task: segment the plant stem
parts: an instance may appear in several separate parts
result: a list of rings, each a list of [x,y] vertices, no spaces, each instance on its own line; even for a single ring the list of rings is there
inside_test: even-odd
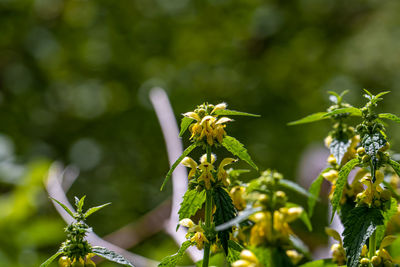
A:
[[[206,193],[205,214],[205,221],[206,231],[208,231],[211,227],[212,211],[212,204],[213,206],[212,199],[212,195],[211,190],[206,189]],[[204,248],[203,265],[201,266],[205,267],[208,267],[209,263],[210,248],[211,244],[208,242],[206,242]],[[207,162],[211,164],[211,147],[207,145],[206,149],[207,155]],[[207,232],[206,233],[206,237],[208,233],[209,232]]]
[[[369,256],[370,260],[375,254],[376,250],[376,231],[374,231],[374,232],[369,239]]]

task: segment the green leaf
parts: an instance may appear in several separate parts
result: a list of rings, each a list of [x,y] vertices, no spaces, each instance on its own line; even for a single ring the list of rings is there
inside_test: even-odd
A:
[[[343,242],[343,247],[345,248],[347,257],[347,267],[356,267],[358,266],[360,254],[363,246],[367,240],[373,233],[378,226],[383,224],[384,219],[379,209],[362,206],[354,208],[346,218],[346,221],[344,221]]]
[[[178,212],[179,216],[179,220],[185,219],[186,218],[190,218],[194,215],[195,215],[198,210],[202,208],[202,206],[206,199],[206,191],[204,190],[200,192],[199,192],[195,189],[194,189],[186,191],[183,197],[183,200],[180,206],[180,208]]]
[[[337,139],[333,139],[329,147],[331,155],[332,154],[336,159],[336,161],[340,166],[344,156],[348,149],[351,143],[351,141],[347,139],[343,139],[341,140]]]
[[[400,117],[397,116],[393,114],[389,113],[382,113],[377,116],[380,118],[387,119],[400,123]]]
[[[391,159],[389,161],[389,165],[391,166],[398,176],[400,176],[400,164],[397,162]]]
[[[271,262],[272,260],[272,255],[273,251],[272,251],[271,247],[257,246],[259,247],[250,247],[249,250],[253,252],[256,256],[256,257],[262,265],[263,266],[276,266]],[[279,266],[278,264],[277,266]]]
[[[258,207],[254,208],[248,208],[238,213],[240,214],[233,219],[227,222],[217,226],[215,229],[217,231],[222,231],[228,229],[232,228],[231,227],[236,225],[244,221],[253,214],[258,212],[262,211],[262,207]]]
[[[193,120],[193,119],[187,117],[183,117],[181,121],[179,137],[182,137],[183,135],[191,124],[192,124]]]
[[[258,167],[254,164],[250,156],[247,151],[244,147],[245,146],[238,141],[238,140],[233,137],[229,136],[225,136],[223,140],[222,145],[230,152],[234,155],[238,157],[246,162],[251,166],[258,171]]]
[[[74,218],[74,214],[67,206],[55,199],[51,197],[50,198],[58,204],[69,214]]]
[[[158,266],[159,267],[171,267],[176,266],[177,262],[183,257],[185,252],[192,244],[192,242],[188,240],[188,241],[183,242],[177,253],[174,254],[166,257],[162,260]]]
[[[376,232],[376,242],[378,248],[380,244],[383,239],[384,235],[385,235],[386,227],[391,218],[397,213],[397,202],[395,198],[391,198],[390,207],[389,209],[384,212],[383,213],[384,220],[384,224],[377,227]]]
[[[359,164],[359,160],[356,158],[357,159],[353,159],[348,162],[340,169],[336,183],[335,189],[332,200],[332,210],[331,223],[333,219],[336,211],[339,205],[339,203],[341,199],[344,187],[345,186],[347,182],[347,178],[350,172],[353,168]]]
[[[170,169],[167,174],[160,189],[161,192],[168,181],[170,179],[173,172],[178,165],[183,159],[184,158],[195,148],[200,144],[196,143],[193,143],[187,148],[186,149],[179,158],[175,161]]]
[[[52,263],[57,257],[63,254],[63,252],[64,251],[60,250],[55,254],[53,255],[43,263],[39,266],[42,267],[46,267]]]
[[[300,252],[302,254],[307,258],[311,257],[310,256],[310,252],[307,246],[301,239],[294,235],[290,235],[289,238],[291,244],[293,248]]]
[[[96,254],[96,255],[106,259],[113,262],[126,266],[131,267],[135,267],[130,262],[121,255],[104,247],[95,246],[93,247],[92,248],[92,253]]]
[[[292,181],[284,179],[279,179],[279,185],[283,187],[294,191],[306,197],[313,197],[309,192],[302,187],[296,183]]]
[[[92,214],[105,207],[111,204],[112,203],[108,203],[98,206],[90,208],[85,212],[84,217],[86,218]]]
[[[302,265],[299,266],[301,267],[335,267],[339,266],[335,263],[333,263],[331,259],[320,259],[322,260],[318,260],[306,263]]]
[[[377,156],[377,154],[380,148],[384,147],[386,143],[387,142],[385,138],[380,132],[375,132],[377,133],[371,134],[373,135],[367,134],[364,135],[361,141],[362,146],[365,148],[365,152],[371,157],[372,164],[372,168],[371,172],[372,174],[373,182],[375,182],[375,172],[377,168],[378,161]]]
[[[240,259],[240,252],[245,248],[238,243],[232,240],[229,240],[228,243],[228,254],[226,258],[229,263],[232,263]]]
[[[223,224],[235,218],[236,214],[236,210],[234,206],[231,198],[229,194],[225,189],[221,187],[213,188],[212,194],[216,209],[215,213],[213,215],[214,221],[216,226]],[[232,227],[218,232],[218,237],[220,241],[226,256],[228,253],[228,244],[229,236],[232,231]]]
[[[314,208],[319,197],[320,192],[322,183],[324,179],[323,174],[331,169],[332,168],[325,168],[327,169],[323,170],[317,178],[317,179],[313,181],[313,182],[310,186],[309,190],[309,194],[311,195],[308,199],[308,214],[310,218],[312,217],[314,210]]]
[[[328,118],[326,117],[330,117],[334,115],[343,114],[348,113],[349,116],[362,116],[362,113],[360,109],[353,107],[346,107],[348,108],[344,108],[336,109],[330,112],[326,113],[323,117]]]
[[[79,200],[76,196],[75,199],[75,204],[77,208],[77,212],[79,213],[82,212],[83,204],[84,206],[84,201],[86,197],[87,196],[84,196],[80,199]]]
[[[216,110],[214,113],[214,114],[224,116],[237,116],[235,115],[242,116],[248,116],[257,117],[261,117],[260,115],[248,113],[246,112],[235,111],[235,110],[222,109],[220,110]]]
[[[312,231],[312,225],[310,219],[304,209],[303,208],[303,212],[301,213],[299,218],[300,218],[305,225],[309,231]],[[286,203],[286,207],[290,208],[293,207],[302,207],[294,203],[288,202]]]
[[[290,122],[287,124],[291,126],[294,125],[309,123],[322,120],[327,119],[327,118],[323,116],[327,114],[327,112],[319,112],[307,116],[301,119],[291,122]]]

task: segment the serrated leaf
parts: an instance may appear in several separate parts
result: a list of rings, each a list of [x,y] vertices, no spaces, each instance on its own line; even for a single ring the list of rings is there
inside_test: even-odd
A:
[[[384,147],[387,141],[386,140],[384,136],[379,132],[378,132],[371,135],[369,134],[364,135],[364,136],[361,141],[362,146],[365,148],[365,152],[371,157],[372,164],[372,168],[371,172],[373,180],[374,183],[375,181],[375,173],[377,166],[378,162],[377,158],[377,154],[380,148]]]
[[[179,137],[182,137],[183,135],[191,124],[192,124],[193,120],[193,119],[187,117],[183,117],[181,121]]]
[[[184,158],[195,148],[199,145],[198,143],[194,143],[187,147],[186,149],[182,154],[172,165],[166,176],[160,189],[161,192],[168,181],[171,177],[173,172],[179,164],[183,159]]]
[[[179,220],[185,219],[186,218],[190,218],[194,215],[195,215],[198,210],[202,208],[202,206],[206,199],[206,191],[204,190],[200,192],[199,192],[195,189],[191,190],[189,190],[184,194],[182,204],[181,202],[180,208],[178,212],[179,216]]]
[[[339,205],[339,203],[341,199],[344,187],[345,186],[347,182],[347,178],[350,172],[353,168],[359,164],[359,159],[357,158],[351,160],[344,165],[340,170],[338,176],[335,186],[335,190],[332,199],[332,210],[331,223],[333,219],[336,211]]]
[[[357,108],[353,107],[346,107],[348,108],[343,108],[332,110],[334,111],[329,112],[322,117],[330,117],[334,115],[343,114],[348,113],[349,116],[361,116],[362,114],[361,110]]]
[[[220,109],[222,110],[218,110],[214,111],[214,114],[224,116],[248,116],[257,117],[261,117],[260,115],[248,113],[246,112],[234,111],[236,110]]]
[[[287,125],[291,126],[294,125],[309,123],[326,119],[328,118],[323,116],[327,114],[327,112],[319,112],[307,116],[301,119],[291,122],[290,121]]]
[[[336,159],[336,161],[340,166],[344,156],[348,149],[351,143],[351,141],[347,139],[340,140],[338,139],[333,139],[329,147],[331,155],[332,154]]]
[[[307,214],[304,208],[299,217],[299,218],[305,225],[309,231],[312,231],[312,225],[310,219]],[[286,207],[290,208],[293,207],[302,207],[294,203],[288,202],[286,203]]]
[[[400,117],[397,116],[393,114],[389,113],[382,113],[377,116],[380,118],[387,119],[400,123]]]
[[[298,193],[306,197],[313,197],[308,191],[296,183],[292,181],[284,179],[280,179],[279,181],[279,185],[285,188],[289,189]]]
[[[258,171],[258,167],[255,165],[243,144],[241,144],[238,140],[233,137],[229,136],[225,136],[223,139],[222,145],[230,152],[234,155],[238,157],[246,162],[251,166]]]
[[[111,204],[112,203],[108,203],[98,206],[90,208],[85,212],[84,217],[86,218],[92,214],[105,207]]]
[[[232,240],[229,240],[228,243],[228,254],[226,258],[229,263],[232,263],[240,259],[240,252],[245,248],[238,243]]]
[[[95,246],[93,247],[92,248],[92,253],[96,254],[96,255],[106,259],[113,262],[126,266],[130,267],[134,267],[127,259],[115,252],[103,247]]]
[[[171,267],[176,266],[176,265],[180,259],[184,256],[185,251],[191,246],[192,242],[188,240],[188,241],[183,242],[177,253],[174,254],[166,257],[162,260],[158,266],[159,267]]]
[[[240,214],[233,219],[227,222],[220,225],[216,226],[215,230],[218,231],[222,231],[230,228],[244,221],[248,218],[255,213],[262,211],[262,207],[255,207],[257,208],[252,208],[246,209],[238,213]]]
[[[236,210],[234,206],[231,198],[228,193],[225,189],[221,187],[213,188],[212,194],[216,209],[215,213],[213,215],[214,221],[216,226],[223,224],[235,218],[236,214]],[[228,244],[229,236],[232,231],[232,227],[218,232],[218,237],[220,241],[226,256],[228,253]]]
[[[391,159],[389,161],[389,165],[391,166],[398,176],[400,176],[400,164],[398,162]]]
[[[57,257],[63,254],[62,250],[60,250],[55,254],[53,255],[43,263],[39,266],[42,267],[46,267],[52,263]]]
[[[390,204],[390,208],[384,212],[383,213],[384,221],[383,225],[377,227],[376,232],[376,242],[377,246],[379,246],[385,234],[387,224],[393,216],[397,214],[397,201],[396,199],[392,197],[391,200]]]
[[[343,247],[345,248],[347,257],[347,267],[357,267],[359,262],[360,253],[363,246],[379,225],[382,225],[384,219],[379,209],[365,207],[365,206],[354,208],[347,217],[344,223],[344,229],[343,234],[344,238],[343,243]]]
[[[310,218],[312,217],[314,210],[314,208],[319,197],[320,192],[322,183],[323,183],[324,178],[322,174],[323,174],[331,169],[332,168],[326,168],[326,169],[322,171],[318,177],[313,182],[310,186],[309,191],[310,196],[307,201],[308,203],[308,214]]]
[[[74,213],[65,205],[59,201],[51,197],[50,198],[62,207],[67,213],[71,215],[71,217],[74,217]]]

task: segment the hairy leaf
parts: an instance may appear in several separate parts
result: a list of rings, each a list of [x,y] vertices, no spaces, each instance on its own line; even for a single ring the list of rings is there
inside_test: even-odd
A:
[[[296,183],[292,181],[284,179],[280,179],[279,181],[279,185],[291,190],[292,190],[304,196],[309,197],[313,197],[309,192],[302,187]]]
[[[333,139],[329,147],[331,155],[332,153],[335,158],[336,158],[337,164],[341,165],[341,163],[345,154],[347,151],[351,143],[351,141],[347,139]]]
[[[232,240],[229,240],[228,243],[228,254],[226,258],[229,263],[232,263],[240,259],[240,252],[245,248],[238,243]]]
[[[307,116],[301,119],[291,122],[288,123],[288,125],[295,125],[309,123],[321,120],[327,119],[328,118],[323,116],[327,114],[327,112],[319,112]]]
[[[323,183],[324,178],[322,174],[323,174],[331,169],[332,168],[326,168],[326,169],[322,171],[318,177],[313,182],[310,186],[309,190],[309,194],[311,195],[308,199],[308,214],[310,218],[312,217],[314,210],[315,205],[319,197],[320,192],[322,183]]]
[[[39,266],[42,267],[46,267],[52,263],[57,257],[63,254],[62,250],[59,250],[58,252],[53,255],[43,263]]]
[[[193,143],[187,148],[186,149],[182,154],[172,165],[166,176],[160,189],[161,192],[168,181],[170,179],[173,172],[181,161],[195,148],[198,146],[198,143]]]
[[[236,110],[220,109],[222,110],[217,110],[214,112],[216,115],[227,116],[237,116],[235,115],[241,116],[245,116],[260,117],[260,115],[248,113],[246,112],[234,111]]]
[[[177,253],[174,254],[166,257],[162,260],[158,266],[159,267],[171,267],[176,266],[177,262],[183,257],[186,250],[191,246],[192,242],[188,240],[188,241],[183,242]]]
[[[371,135],[367,134],[362,138],[361,143],[364,148],[365,148],[365,152],[371,157],[372,163],[372,167],[371,174],[372,172],[373,183],[375,180],[375,173],[377,166],[378,161],[377,158],[377,154],[380,148],[384,147],[387,141],[386,140],[384,136],[379,132],[378,132]]]
[[[206,191],[204,190],[200,192],[199,192],[195,189],[191,190],[188,190],[183,197],[183,200],[180,206],[180,208],[178,212],[179,216],[179,220],[181,220],[187,218],[191,218],[198,210],[202,208],[202,206],[206,199]]]
[[[343,243],[343,247],[345,248],[347,257],[347,267],[356,267],[358,266],[360,254],[363,246],[367,240],[373,233],[378,226],[383,224],[384,219],[379,209],[365,207],[365,206],[354,208],[344,222],[344,229],[343,234],[344,238]]]
[[[217,231],[222,231],[228,229],[232,228],[231,227],[236,225],[244,221],[254,213],[262,211],[262,207],[255,207],[257,208],[252,208],[246,209],[240,212],[239,211],[239,215],[235,217],[235,218],[227,222],[217,226],[215,229]]]
[[[105,207],[111,204],[112,203],[108,203],[98,206],[90,208],[85,212],[84,217],[86,218],[92,214]]]
[[[221,187],[213,188],[213,199],[216,207],[216,211],[213,215],[214,221],[216,226],[223,224],[235,218],[236,214],[236,210],[234,206],[231,198],[228,193],[225,189]],[[220,241],[226,255],[228,254],[228,244],[229,236],[232,231],[232,227],[218,232],[218,237]]]
[[[362,114],[361,110],[357,108],[353,107],[346,107],[348,108],[344,108],[336,109],[324,115],[323,117],[330,117],[334,115],[343,114],[348,113],[350,117],[351,116],[361,116]]]
[[[357,159],[353,159],[348,162],[340,169],[337,180],[335,185],[335,189],[332,200],[332,210],[331,223],[332,221],[334,216],[337,209],[339,205],[340,200],[342,196],[343,190],[347,182],[347,178],[350,172],[353,168],[359,164],[359,160],[356,158]]]
[[[104,247],[103,247],[96,246],[92,247],[92,253],[93,253],[101,257],[113,262],[126,266],[130,267],[134,267],[130,262],[121,255]]]
[[[65,205],[59,201],[55,199],[50,197],[50,198],[58,204],[69,214],[73,217],[74,217],[74,213]]]
[[[386,229],[386,227],[391,218],[397,213],[397,202],[395,198],[391,198],[390,207],[389,209],[384,212],[383,213],[384,220],[384,224],[377,227],[376,232],[376,243],[378,247],[383,239]]]
[[[380,118],[388,119],[399,123],[400,123],[400,117],[397,116],[393,114],[389,113],[382,113],[377,116]]]
[[[183,135],[191,124],[192,124],[193,120],[193,119],[187,117],[183,117],[181,121],[179,137],[182,137]]]
[[[229,136],[225,136],[223,140],[222,145],[230,152],[234,155],[238,157],[246,162],[251,166],[258,171],[258,167],[255,165],[243,144],[241,144],[238,140],[233,137]]]

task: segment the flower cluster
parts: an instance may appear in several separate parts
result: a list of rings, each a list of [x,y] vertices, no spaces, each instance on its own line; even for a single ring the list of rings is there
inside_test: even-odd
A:
[[[224,167],[238,160],[231,158],[226,158],[221,161],[216,171],[213,165],[216,159],[215,155],[211,155],[211,162],[207,162],[207,156],[205,153],[200,159],[200,166],[190,157],[186,157],[182,160],[182,164],[190,169],[188,176],[189,181],[191,182],[191,186],[196,185],[204,186],[207,190],[211,189],[213,183],[214,184],[220,182],[224,187],[228,187],[230,182],[228,176],[227,172]]]
[[[203,229],[200,225],[201,223],[198,225],[194,223],[191,219],[187,218],[185,218],[179,222],[179,225],[183,226],[188,228],[188,233],[186,234],[186,238],[196,245],[196,247],[200,250],[202,250],[205,242],[209,242],[206,237]]]
[[[218,115],[215,113],[219,110],[225,110],[227,106],[224,102],[217,105],[207,104],[200,105],[193,111],[182,114],[186,117],[196,121],[189,126],[189,130],[191,133],[190,139],[194,141],[205,141],[208,145],[212,146],[217,142],[222,144],[223,138],[226,134],[225,129],[227,123],[233,120],[227,117],[222,117],[218,118]]]

